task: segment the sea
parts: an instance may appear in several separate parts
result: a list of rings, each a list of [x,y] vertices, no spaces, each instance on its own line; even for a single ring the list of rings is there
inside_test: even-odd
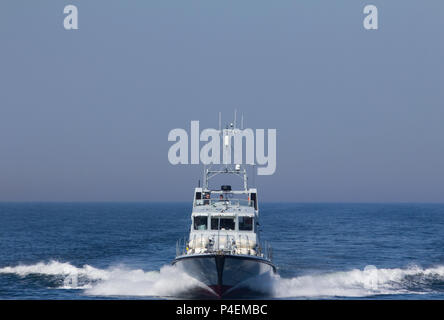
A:
[[[0,299],[168,299],[187,298],[187,293],[197,285],[193,279],[170,265],[176,254],[176,241],[189,233],[191,207],[190,203],[0,203]],[[248,283],[264,299],[444,299],[444,204],[417,204],[413,203],[391,204],[319,203],[262,203],[260,209],[260,226],[262,238],[273,246],[273,260],[279,273]]]

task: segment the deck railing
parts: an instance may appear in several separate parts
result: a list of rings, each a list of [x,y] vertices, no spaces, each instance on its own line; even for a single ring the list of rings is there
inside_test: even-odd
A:
[[[233,199],[227,198],[229,199],[198,199],[194,201],[194,206],[211,205],[220,205],[241,206],[246,206],[253,207],[254,205],[254,201],[250,200],[242,199]]]
[[[185,237],[178,239],[176,243],[176,257],[193,254],[210,254],[215,253],[219,254],[248,255],[259,256],[271,261],[273,257],[273,253],[271,245],[268,241],[261,241],[257,243],[246,235],[242,235],[237,237],[231,236],[227,234],[219,234],[215,233],[207,237],[195,237],[188,239]]]

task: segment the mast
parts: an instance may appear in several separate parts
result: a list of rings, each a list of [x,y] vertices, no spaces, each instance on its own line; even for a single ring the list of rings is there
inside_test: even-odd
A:
[[[235,109],[234,114],[234,121],[228,125],[226,125],[224,129],[222,129],[221,120],[221,112],[219,112],[219,136],[222,141],[222,146],[223,160],[220,169],[211,170],[211,166],[204,165],[204,174],[202,187],[207,190],[209,190],[209,180],[215,176],[223,173],[228,174],[233,174],[239,176],[243,181],[243,192],[248,192],[248,182],[247,171],[245,166],[241,164],[231,164],[232,153],[234,152],[232,141],[237,134],[240,134],[240,131],[237,127],[237,109]],[[244,121],[242,113],[241,119],[241,123],[242,129]]]

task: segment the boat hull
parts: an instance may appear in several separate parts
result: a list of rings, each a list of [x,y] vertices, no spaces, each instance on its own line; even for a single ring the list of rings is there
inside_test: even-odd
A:
[[[277,272],[275,266],[269,261],[260,257],[243,255],[209,254],[196,254],[192,255],[186,255],[177,258],[171,263],[208,287],[208,293],[220,298],[225,297],[254,293],[250,289],[241,285],[250,279],[269,272],[273,273]]]

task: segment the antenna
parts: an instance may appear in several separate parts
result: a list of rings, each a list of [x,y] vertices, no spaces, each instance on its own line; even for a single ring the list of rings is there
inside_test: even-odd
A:
[[[208,189],[207,171],[207,165],[204,164],[204,168],[203,181],[202,186],[204,189]]]
[[[219,112],[219,131],[221,131],[221,112]]]
[[[243,131],[244,127],[244,121],[243,112],[241,115],[241,128]]]
[[[234,112],[234,128],[236,128],[236,121],[237,109],[235,109]]]

